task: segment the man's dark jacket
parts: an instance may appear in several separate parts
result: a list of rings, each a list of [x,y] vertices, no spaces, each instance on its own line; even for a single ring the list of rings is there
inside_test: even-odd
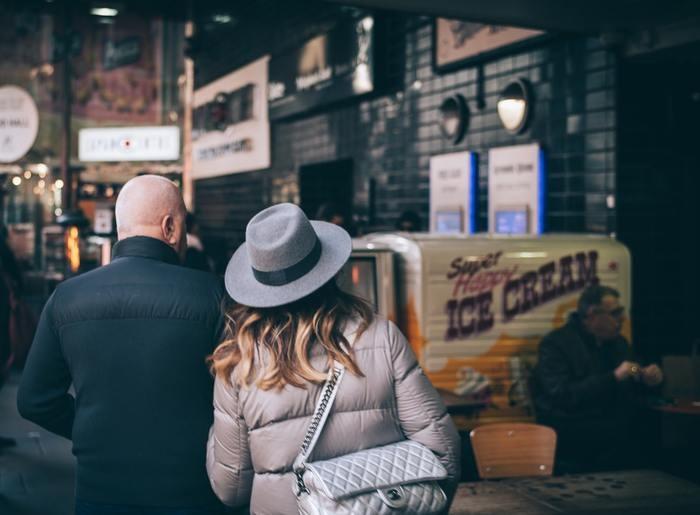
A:
[[[538,422],[553,426],[564,440],[597,440],[625,430],[617,424],[625,422],[634,397],[633,387],[630,382],[619,383],[615,380],[614,371],[623,361],[631,359],[631,347],[623,336],[598,344],[593,335],[587,332],[576,313],[572,315],[566,325],[546,335],[539,345],[537,366],[535,370],[533,385],[533,394]]]
[[[17,395],[20,414],[49,430],[72,440],[77,463],[77,499],[94,503],[174,507],[206,506],[217,502],[211,490],[205,468],[206,441],[213,418],[212,400],[213,382],[204,360],[213,351],[223,327],[221,305],[223,290],[216,276],[180,266],[176,251],[161,241],[145,237],[131,237],[115,244],[113,263],[60,284],[45,306]],[[73,383],[76,397],[67,391]]]

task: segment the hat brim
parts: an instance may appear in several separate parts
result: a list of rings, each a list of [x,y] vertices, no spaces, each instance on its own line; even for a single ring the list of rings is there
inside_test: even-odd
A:
[[[326,222],[316,221],[310,221],[316,233],[321,245],[321,254],[318,262],[310,271],[301,277],[287,284],[278,286],[272,286],[261,283],[254,277],[245,242],[238,248],[229,261],[225,274],[225,286],[228,293],[235,302],[248,306],[259,308],[275,307],[291,303],[308,295],[324,285],[338,273],[349,258],[352,250],[352,242],[348,233],[340,227]]]

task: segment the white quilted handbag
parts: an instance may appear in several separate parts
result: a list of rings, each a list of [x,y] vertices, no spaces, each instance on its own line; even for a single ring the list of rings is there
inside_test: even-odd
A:
[[[335,363],[329,379],[325,383],[299,454],[294,463],[296,482],[293,489],[296,496],[299,512],[304,515],[343,514],[365,514],[372,515],[406,513],[419,515],[440,513],[446,508],[447,497],[436,481],[447,478],[447,471],[432,452],[420,443],[408,440],[380,447],[365,450],[323,461],[308,463],[307,459],[313,450],[326,421],[345,370],[339,363]]]

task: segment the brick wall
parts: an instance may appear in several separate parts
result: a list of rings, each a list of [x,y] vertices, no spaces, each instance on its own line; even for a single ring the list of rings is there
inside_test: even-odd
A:
[[[615,230],[615,211],[605,202],[615,194],[616,56],[594,38],[557,36],[529,49],[482,63],[483,108],[477,107],[479,68],[474,66],[439,75],[432,69],[432,19],[388,14],[389,45],[385,48],[388,74],[394,76],[394,87],[375,98],[357,101],[293,121],[272,123],[272,167],[268,170],[197,181],[195,192],[196,209],[202,224],[205,238],[215,239],[222,254],[229,253],[242,241],[245,221],[259,209],[273,202],[298,200],[297,173],[301,165],[348,158],[354,159],[354,208],[357,216],[372,227],[390,227],[403,209],[415,209],[427,221],[429,209],[429,160],[432,155],[463,150],[479,153],[478,230],[487,229],[487,186],[488,148],[540,141],[548,156],[546,231],[611,232]],[[301,14],[283,25],[290,41],[269,27],[239,32],[233,31],[230,40],[220,40],[218,55],[204,55],[197,59],[198,81],[201,85],[263,54],[279,52],[330,26],[338,11],[327,7]],[[534,116],[526,132],[514,137],[502,128],[495,107],[500,92],[510,81],[526,77],[534,87]],[[437,109],[443,99],[458,92],[466,98],[472,116],[467,134],[460,144],[454,145],[442,138],[437,122]],[[369,185],[372,179],[376,185],[371,219]]]

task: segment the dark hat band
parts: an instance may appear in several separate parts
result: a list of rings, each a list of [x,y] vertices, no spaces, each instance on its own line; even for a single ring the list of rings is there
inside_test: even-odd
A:
[[[320,241],[317,237],[314,246],[310,252],[296,264],[281,270],[273,271],[260,271],[251,266],[255,279],[261,283],[270,286],[282,286],[290,283],[310,272],[318,262],[321,256],[321,245]]]

